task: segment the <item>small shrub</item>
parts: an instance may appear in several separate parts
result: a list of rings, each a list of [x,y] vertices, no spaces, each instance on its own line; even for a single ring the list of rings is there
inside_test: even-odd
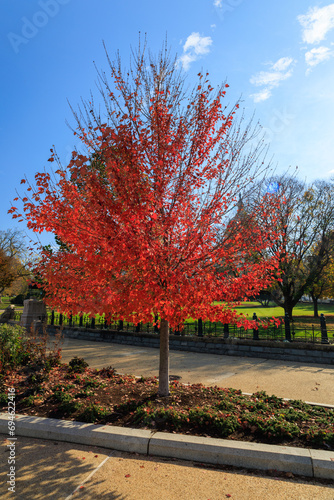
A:
[[[83,380],[84,387],[87,388],[97,388],[101,386],[101,383],[98,382],[92,379],[88,378],[87,378]]]
[[[55,391],[52,397],[52,398],[54,401],[63,403],[64,402],[68,402],[72,401],[72,396],[68,393],[61,390],[57,390],[59,391]]]
[[[17,325],[2,324],[0,327],[0,373],[8,370],[12,370],[18,367],[27,365],[34,370],[38,371],[43,370],[49,372],[52,367],[59,365],[61,357],[61,350],[58,346],[58,341],[50,348],[48,348],[48,336],[46,332],[41,336],[35,333],[28,335],[24,329]]]
[[[73,373],[83,373],[88,366],[89,366],[87,362],[82,358],[78,358],[77,356],[70,360],[69,365],[69,371]]]
[[[0,327],[0,370],[2,371],[12,369],[21,364],[25,364],[30,358],[30,354],[26,347],[25,333],[24,329],[16,325],[2,324]]]
[[[103,368],[99,371],[99,375],[102,377],[108,378],[112,378],[115,376],[116,372],[116,370],[110,366],[109,367]]]
[[[24,294],[18,294],[10,300],[10,303],[16,305],[24,305],[24,300],[28,297]]]
[[[4,392],[0,392],[0,408],[7,407],[8,397],[8,395]]]
[[[80,421],[84,422],[91,423],[95,422],[96,420],[100,420],[106,417],[110,412],[106,409],[96,404],[92,403],[85,408],[76,418]]]
[[[234,410],[235,406],[234,404],[230,402],[225,399],[222,399],[220,402],[215,405],[216,408],[220,410],[232,412]]]
[[[37,372],[30,374],[27,379],[27,381],[28,383],[33,385],[38,384],[40,384],[48,379],[48,375],[46,373],[40,372]]]
[[[45,390],[44,389],[41,385],[37,384],[38,385],[33,385],[26,389],[19,397],[20,399],[20,397],[24,399],[26,397],[30,397],[28,396],[34,395],[34,396],[38,394],[44,393]]]
[[[316,426],[311,426],[305,436],[307,440],[313,444],[314,446],[321,447],[325,444],[331,448],[334,447],[334,427],[326,429],[327,430],[317,428]]]
[[[135,400],[129,400],[125,402],[118,405],[114,406],[114,412],[118,413],[127,414],[136,410],[137,410],[138,406],[138,402]]]
[[[93,392],[88,390],[89,389],[82,389],[82,390],[74,395],[75,398],[87,398],[93,395]]]
[[[79,410],[82,405],[80,403],[76,402],[75,402],[70,399],[71,400],[66,400],[61,403],[58,408],[58,411],[65,416],[68,416],[74,413]]]
[[[254,414],[244,414],[242,418],[243,420],[242,424],[245,431],[249,430],[251,433],[270,441],[271,442],[278,442],[298,436],[300,432],[299,426],[292,422],[288,422],[274,416],[270,417],[264,415]]]
[[[27,398],[22,399],[22,405],[28,407],[33,406],[36,396],[32,394],[26,397]]]
[[[53,386],[53,391],[66,391],[71,389],[75,387],[75,385],[73,384],[55,384],[57,385]]]

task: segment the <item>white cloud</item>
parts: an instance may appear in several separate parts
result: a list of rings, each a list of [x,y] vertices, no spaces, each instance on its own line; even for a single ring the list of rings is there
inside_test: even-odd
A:
[[[264,89],[258,93],[254,94],[253,94],[249,97],[252,97],[255,103],[264,101],[268,99],[271,95],[271,91],[267,88]]]
[[[284,58],[280,58],[277,62],[272,65],[272,69],[276,71],[284,71],[290,66],[293,61],[293,59],[288,57],[282,57]]]
[[[316,66],[320,63],[329,59],[334,56],[334,52],[332,51],[327,47],[322,46],[320,47],[311,49],[311,50],[305,53],[305,61],[308,67],[307,73],[306,74],[310,73],[311,69],[312,68]]]
[[[193,32],[187,39],[185,44],[184,44],[183,48],[185,52],[192,50],[198,55],[203,54],[205,54],[209,52],[209,47],[212,43],[212,41],[211,37],[201,37],[199,33],[197,33]]]
[[[201,56],[209,53],[212,42],[211,37],[205,37],[194,31],[191,35],[189,35],[183,47],[183,54],[179,59],[184,69],[187,70],[189,69],[191,63],[198,59]]]
[[[219,7],[221,7],[222,1],[223,0],[214,0],[214,6]]]
[[[258,73],[251,77],[250,83],[256,86],[263,86],[267,87],[260,92],[251,96],[255,102],[259,102],[268,99],[271,95],[270,90],[275,87],[279,86],[280,83],[288,78],[292,76],[292,66],[294,62],[294,59],[287,57],[283,57],[278,60],[270,65],[270,71],[262,71]]]
[[[307,14],[298,16],[297,18],[303,28],[303,41],[309,44],[316,44],[324,40],[327,34],[330,30],[334,28],[334,3],[333,3],[321,8],[317,7],[310,8]]]
[[[250,81],[253,85],[258,86],[266,85],[270,88],[276,87],[284,80],[288,78],[292,75],[292,70],[284,73],[278,71],[266,72],[262,71],[252,77],[251,77]]]

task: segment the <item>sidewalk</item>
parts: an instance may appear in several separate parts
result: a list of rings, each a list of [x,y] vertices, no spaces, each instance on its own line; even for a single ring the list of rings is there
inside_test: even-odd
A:
[[[20,437],[17,444],[17,470],[16,493],[8,493],[5,483],[8,465],[2,458],[0,465],[0,499],[7,500],[15,498],[25,500],[73,500],[77,498],[89,500],[219,500],[227,498],[234,500],[334,500],[334,488],[328,484],[322,484],[313,480],[308,481],[297,478],[286,478],[273,474],[272,476],[229,468],[199,465],[192,462],[149,457],[82,445]],[[1,441],[0,453],[3,458],[6,454],[6,443],[0,435]]]

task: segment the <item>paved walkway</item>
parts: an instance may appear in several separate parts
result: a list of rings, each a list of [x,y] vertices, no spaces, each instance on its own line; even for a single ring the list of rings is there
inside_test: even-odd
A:
[[[17,499],[24,500],[70,500],[74,499],[99,500],[219,500],[229,498],[237,500],[334,500],[334,490],[332,486],[313,481],[306,481],[295,478],[286,478],[253,474],[245,470],[232,471],[228,469],[200,466],[191,462],[147,457],[139,455],[113,451],[95,447],[20,437],[17,443],[17,461],[16,465],[17,477],[15,494],[7,492],[6,477],[8,472],[6,440],[0,435],[1,442],[0,451],[0,499],[5,500]]]
[[[8,455],[7,436],[0,435],[0,499],[19,498],[29,500],[50,499],[54,500],[78,498],[112,500],[218,500],[226,498],[238,500],[258,499],[263,500],[334,500],[334,486],[319,481],[252,473],[245,470],[234,470],[227,468],[208,467],[190,462],[148,457],[81,445],[19,437],[16,444],[16,495],[7,492]],[[334,404],[334,367],[323,365],[305,365],[299,363],[171,351],[170,356],[171,375],[179,377],[182,383],[199,383],[238,388],[245,392],[261,390],[283,397],[294,398],[326,404]],[[62,346],[63,361],[68,361],[75,356],[84,357],[91,367],[113,366],[118,372],[155,377],[158,373],[158,350],[131,346],[65,339]]]
[[[266,391],[269,395],[274,394],[279,397],[294,399],[301,399],[305,401],[334,405],[334,365],[309,364],[253,358],[194,353],[182,351],[170,351],[170,375],[176,377],[180,377],[180,382],[187,383],[202,383],[206,385],[217,385],[223,387],[232,387],[247,393],[251,393],[261,390]],[[93,369],[112,366],[118,373],[148,376],[158,376],[159,356],[159,349],[90,341],[86,341],[68,338],[63,340],[62,351],[62,361],[67,362],[75,356],[83,357]]]

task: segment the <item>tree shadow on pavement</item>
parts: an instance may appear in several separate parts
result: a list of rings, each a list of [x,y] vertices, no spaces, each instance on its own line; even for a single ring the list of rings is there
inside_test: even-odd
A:
[[[18,436],[15,447],[15,474],[16,478],[15,493],[8,491],[7,476],[9,469],[8,458],[9,454],[8,441],[5,435],[0,435],[1,444],[0,451],[0,496],[1,500],[11,499],[15,496],[27,500],[51,499],[56,500],[71,498],[83,498],[87,499],[96,498],[103,500],[125,500],[124,496],[119,494],[111,487],[108,491],[108,485],[100,481],[99,488],[104,492],[97,496],[92,492],[90,487],[95,476],[89,477],[109,455],[109,451],[99,448],[76,444],[43,440]]]

